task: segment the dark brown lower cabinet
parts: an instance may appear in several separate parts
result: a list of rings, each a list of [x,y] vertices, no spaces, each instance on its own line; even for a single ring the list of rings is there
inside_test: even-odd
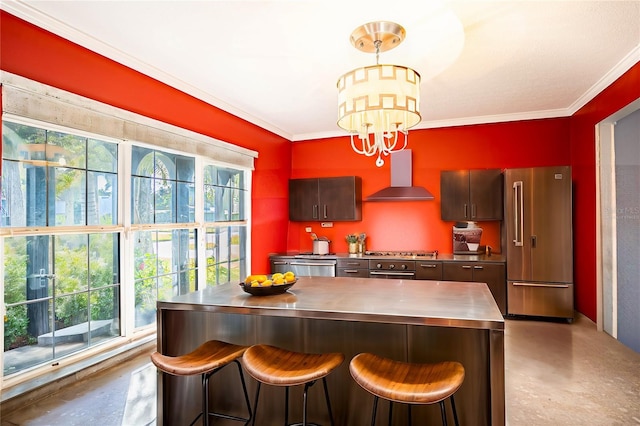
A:
[[[438,281],[443,279],[443,266],[442,262],[420,261],[416,261],[416,279],[427,280],[434,280]]]
[[[339,258],[337,262],[337,266],[336,277],[356,277],[369,278],[369,262],[367,259],[347,258]]]
[[[506,316],[506,269],[504,264],[500,263],[460,262],[443,262],[443,280],[448,281],[481,282],[486,283],[490,290],[502,314]]]

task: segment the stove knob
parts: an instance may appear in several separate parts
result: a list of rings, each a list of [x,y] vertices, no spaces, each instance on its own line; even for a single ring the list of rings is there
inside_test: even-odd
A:
[[[377,263],[376,266],[377,269],[381,269],[382,267],[381,263]]]
[[[389,269],[394,269],[395,267],[395,265],[394,264],[390,264],[389,267]]]
[[[401,269],[405,270],[407,269],[407,265],[406,264],[402,264],[401,267]]]

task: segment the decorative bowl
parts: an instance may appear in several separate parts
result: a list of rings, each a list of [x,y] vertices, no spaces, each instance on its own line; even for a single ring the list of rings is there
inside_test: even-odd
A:
[[[249,284],[245,284],[243,281],[239,283],[240,286],[245,292],[255,296],[267,296],[272,295],[281,294],[285,292],[294,285],[298,281],[296,280],[283,284],[273,285],[265,287],[253,287]]]

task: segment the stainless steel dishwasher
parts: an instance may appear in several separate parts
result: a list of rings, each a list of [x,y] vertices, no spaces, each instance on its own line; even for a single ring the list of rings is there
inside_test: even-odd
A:
[[[337,260],[335,258],[331,258],[309,255],[302,256],[272,256],[270,260],[271,266],[271,273],[291,271],[297,276],[312,276],[335,277]]]

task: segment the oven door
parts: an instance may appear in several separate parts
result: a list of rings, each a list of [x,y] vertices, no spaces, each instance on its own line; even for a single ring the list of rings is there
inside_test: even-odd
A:
[[[372,270],[368,273],[370,278],[391,279],[400,279],[411,280],[415,279],[415,271],[401,271],[379,270]]]

